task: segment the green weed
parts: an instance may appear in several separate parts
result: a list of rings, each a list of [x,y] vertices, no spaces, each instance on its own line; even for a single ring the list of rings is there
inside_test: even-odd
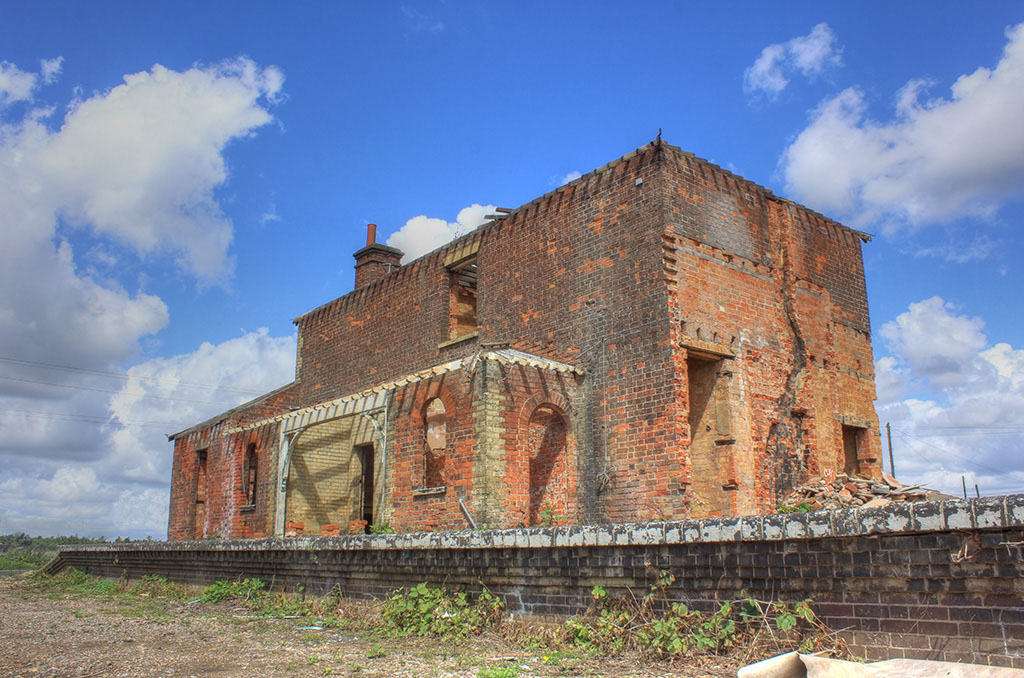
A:
[[[222,580],[214,582],[205,588],[200,599],[204,603],[218,602],[226,600],[237,600],[246,601],[262,599],[266,597],[266,583],[257,578],[247,578],[243,580],[231,582]]]
[[[389,635],[402,636],[414,635],[421,636],[431,635],[446,638],[464,638],[495,624],[500,618],[504,604],[485,587],[475,598],[465,591],[448,591],[445,587],[431,588],[423,582],[412,588],[399,590],[382,604],[381,613],[383,618],[382,631]]]

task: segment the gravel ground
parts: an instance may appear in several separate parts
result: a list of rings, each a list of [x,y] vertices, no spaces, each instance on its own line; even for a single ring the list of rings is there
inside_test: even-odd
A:
[[[496,634],[481,636],[459,644],[427,639],[382,638],[368,631],[305,628],[308,620],[256,618],[246,609],[225,604],[202,605],[136,596],[56,596],[33,585],[27,576],[0,578],[0,676],[89,678],[140,677],[292,677],[321,676],[400,677],[426,676],[487,678],[506,668],[505,676],[613,676],[697,678],[721,678],[735,676],[736,666],[714,659],[703,666],[640,663],[628,658],[587,657],[576,653],[526,650],[509,644]]]

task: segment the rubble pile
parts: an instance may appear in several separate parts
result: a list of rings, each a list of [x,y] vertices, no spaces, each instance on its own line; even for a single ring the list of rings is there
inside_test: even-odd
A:
[[[848,475],[844,473],[831,473],[809,481],[797,487],[780,502],[779,512],[793,512],[811,510],[829,510],[864,506],[869,507],[879,506],[892,502],[906,502],[926,500],[928,492],[919,485],[905,486],[894,478],[883,472],[881,480]]]

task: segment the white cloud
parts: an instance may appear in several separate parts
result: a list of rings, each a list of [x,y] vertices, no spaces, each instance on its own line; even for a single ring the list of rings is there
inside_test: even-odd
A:
[[[744,75],[744,85],[747,90],[753,92],[763,92],[773,96],[779,93],[789,84],[789,76],[795,71],[812,80],[823,73],[829,67],[841,65],[841,49],[831,28],[825,23],[818,23],[808,35],[794,38],[784,43],[778,43],[766,46],[753,65],[748,68]]]
[[[164,536],[166,528],[172,448],[166,436],[288,383],[294,378],[295,336],[272,338],[264,327],[216,345],[204,342],[194,353],[146,361],[127,370],[120,379],[109,377],[92,379],[89,387],[118,391],[107,399],[97,399],[95,390],[71,397],[63,411],[54,414],[52,402],[40,416],[5,412],[2,419],[5,438],[22,436],[27,448],[15,456],[5,443],[0,479],[6,516],[0,515],[0,532],[67,533],[114,536]],[[73,447],[75,439],[83,439],[82,449]]]
[[[953,314],[954,307],[938,297],[910,304],[908,310],[882,326],[879,333],[887,342],[892,352],[900,356],[915,376],[925,378],[940,386],[947,386],[960,384],[970,377],[973,362],[987,341],[983,332],[984,324],[979,318],[971,318]]]
[[[881,423],[891,422],[897,475],[906,482],[921,482],[951,494],[961,494],[961,475],[972,490],[976,482],[984,494],[1024,492],[1024,387],[1024,352],[1002,342],[986,349],[988,342],[982,321],[956,313],[956,308],[937,297],[916,303],[881,330],[892,354],[878,359],[875,365],[879,399],[877,404]]]
[[[998,243],[986,234],[975,232],[966,237],[956,237],[952,234],[948,235],[944,242],[927,246],[920,246],[910,253],[916,257],[934,257],[955,263],[965,263],[983,261],[989,258],[998,249]]]
[[[277,210],[276,203],[272,203],[267,211],[266,211],[259,216],[259,221],[260,225],[266,225],[267,223],[280,222],[282,219]]]
[[[22,71],[15,65],[3,60],[0,64],[0,108],[18,101],[31,101],[37,80],[36,74]]]
[[[213,190],[228,176],[221,153],[231,139],[246,136],[271,118],[259,99],[277,95],[281,76],[273,69],[258,69],[250,60],[242,59],[211,67],[178,73],[156,66],[151,71],[126,76],[125,84],[81,102],[55,131],[47,127],[45,114],[30,111],[21,120],[0,125],[0,223],[6,239],[0,253],[0,354],[40,360],[59,355],[63,363],[92,367],[118,364],[136,353],[138,338],[161,330],[169,322],[167,306],[157,296],[123,289],[117,283],[79,270],[65,225],[74,224],[87,230],[79,235],[114,238],[139,255],[174,251],[181,266],[207,282],[225,278],[232,267],[226,252],[232,238],[232,226],[213,199]],[[52,74],[59,64],[51,64],[43,70]]]
[[[40,61],[41,74],[44,84],[52,84],[56,81],[62,70],[63,62],[63,57],[58,57],[51,59],[44,59]]]
[[[170,477],[170,446],[163,435],[184,429],[261,394],[286,384],[294,379],[296,343],[294,337],[270,337],[266,327],[216,345],[204,342],[194,353],[168,358],[156,358],[130,368],[124,388],[109,401],[112,427],[108,460],[121,479],[165,485]],[[161,428],[141,424],[157,422]]]
[[[562,186],[581,177],[582,173],[578,170],[573,170],[560,177],[552,177],[551,183],[556,186]]]
[[[884,123],[868,119],[865,93],[854,86],[821,103],[809,124],[785,151],[780,164],[789,192],[812,207],[847,218],[860,225],[883,220],[889,233],[902,227],[969,216],[990,218],[1004,202],[1024,194],[1024,86],[1024,23],[1007,29],[1007,45],[994,70],[982,67],[955,80],[949,98],[923,99],[928,83],[918,78],[907,83],[896,95],[894,119]]]
[[[397,231],[389,236],[386,242],[388,246],[395,247],[403,251],[405,255],[402,259],[403,263],[413,260],[471,231],[487,221],[485,217],[495,212],[496,206],[474,204],[460,210],[454,222],[449,222],[443,219],[427,217],[423,215],[411,218]]]
[[[171,314],[162,298],[138,289],[126,289],[116,274],[119,266],[136,264],[135,258],[174,257],[175,264],[205,285],[230,277],[232,224],[216,202],[213,191],[229,177],[222,151],[232,140],[247,137],[272,119],[266,104],[280,98],[283,76],[276,68],[261,68],[246,58],[177,72],[159,66],[124,77],[124,84],[86,98],[77,95],[59,127],[50,126],[54,109],[30,108],[11,120],[10,100],[32,102],[36,86],[58,78],[63,60],[42,60],[40,74],[26,73],[11,64],[0,65],[0,231],[5,236],[0,252],[0,408],[0,485],[22,494],[3,496],[5,527],[50,532],[77,530],[111,534],[119,523],[111,508],[116,502],[151,504],[166,496],[171,448],[162,436],[292,379],[294,339],[270,339],[264,329],[218,346],[203,345],[194,356],[144,363],[125,373],[120,367],[138,354],[140,341],[168,326]],[[185,372],[202,363],[203,377],[185,377],[206,386],[189,391],[143,380],[146,371]],[[250,393],[224,390],[228,384]]]

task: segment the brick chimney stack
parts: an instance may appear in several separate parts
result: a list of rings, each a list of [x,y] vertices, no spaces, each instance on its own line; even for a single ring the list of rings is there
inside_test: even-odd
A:
[[[401,258],[405,255],[401,250],[381,244],[376,242],[376,224],[367,224],[367,246],[355,253],[355,285],[356,289],[372,283],[386,276],[399,267]]]

